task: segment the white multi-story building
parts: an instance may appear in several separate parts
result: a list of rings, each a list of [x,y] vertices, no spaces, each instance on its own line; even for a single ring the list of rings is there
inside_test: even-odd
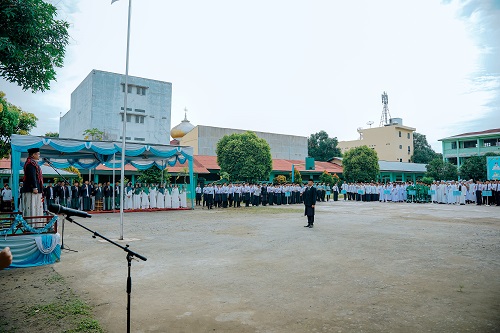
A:
[[[60,120],[59,134],[61,138],[84,139],[84,130],[96,128],[104,133],[104,140],[111,140],[118,141],[122,139],[124,94],[125,90],[125,75],[96,70],[92,71],[71,94],[71,108]],[[130,76],[128,81],[126,141],[130,142],[160,144],[169,144],[170,139],[171,111],[172,83]]]

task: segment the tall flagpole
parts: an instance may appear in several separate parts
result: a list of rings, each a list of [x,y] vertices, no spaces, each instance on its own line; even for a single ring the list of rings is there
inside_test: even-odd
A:
[[[124,181],[125,163],[126,141],[126,134],[127,112],[127,106],[128,84],[129,56],[130,32],[131,12],[131,8],[132,0],[129,0],[128,17],[127,39],[126,58],[126,69],[125,73],[124,94],[124,103],[123,122],[122,141],[121,164],[121,172],[120,199],[120,240],[123,240],[124,200]]]

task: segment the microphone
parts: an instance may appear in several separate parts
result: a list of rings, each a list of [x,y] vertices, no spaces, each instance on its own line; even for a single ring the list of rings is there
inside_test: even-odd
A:
[[[74,216],[85,218],[90,218],[93,216],[86,212],[74,209],[64,207],[58,204],[51,204],[48,206],[48,210],[56,214],[65,214],[67,217]]]

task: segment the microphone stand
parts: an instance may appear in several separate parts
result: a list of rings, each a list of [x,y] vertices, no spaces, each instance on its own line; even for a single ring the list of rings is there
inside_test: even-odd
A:
[[[132,283],[131,276],[131,261],[136,257],[146,262],[147,258],[129,249],[129,245],[127,243],[125,247],[113,241],[90,229],[75,221],[69,216],[66,215],[65,218],[66,220],[79,226],[93,234],[92,237],[94,238],[99,237],[116,246],[128,253],[126,257],[128,265],[128,272],[126,285],[127,299],[127,333],[130,333],[130,330],[131,298]]]
[[[78,252],[77,250],[73,250],[67,246],[65,248],[64,243],[64,229],[65,223],[63,218],[62,222],[61,239],[61,250],[65,250],[74,252]],[[48,163],[53,169],[65,182],[66,183],[70,184],[70,182],[62,175],[58,172],[58,171],[53,165],[47,158],[43,158],[43,161]]]

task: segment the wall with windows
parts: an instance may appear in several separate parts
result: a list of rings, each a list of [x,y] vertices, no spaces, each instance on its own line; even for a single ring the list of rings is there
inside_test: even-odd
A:
[[[366,145],[377,152],[379,160],[388,161],[409,162],[413,153],[413,133],[416,129],[414,128],[397,124],[358,130],[360,136],[360,140],[340,141],[338,145],[342,152],[344,153],[353,148]]]
[[[97,128],[105,133],[105,139],[119,141],[122,137],[124,114],[124,96],[125,90],[124,75],[96,70],[93,70],[74,91],[71,96],[71,109],[60,119],[60,137],[79,139],[83,139],[83,131],[90,128]],[[129,76],[127,89],[126,140],[131,142],[161,144],[168,144],[170,138],[171,116],[171,103],[172,87],[171,83],[161,81]]]
[[[462,165],[466,158],[473,156],[480,156],[490,152],[500,154],[500,129],[495,130],[489,130],[469,135],[459,135],[452,137],[441,139],[443,151],[443,159],[458,166]]]

